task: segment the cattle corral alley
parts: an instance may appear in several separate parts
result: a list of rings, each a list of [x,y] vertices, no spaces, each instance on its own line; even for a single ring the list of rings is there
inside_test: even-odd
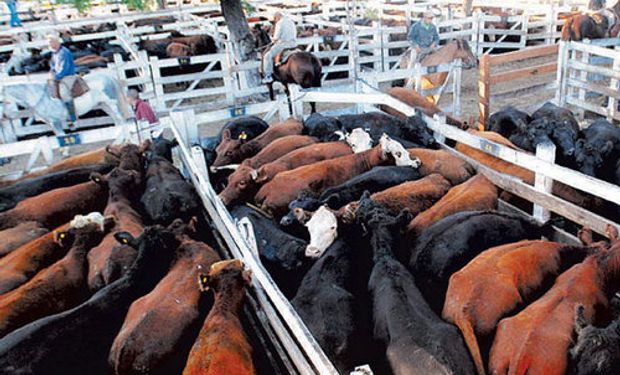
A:
[[[152,5],[159,8],[144,12],[125,4],[93,4],[77,18],[70,5],[36,11],[26,0],[17,7],[24,20],[21,28],[0,27],[0,225],[0,374],[421,374],[620,374],[620,38],[620,1],[507,2],[501,6],[489,1],[322,1],[309,3],[286,0],[205,2],[198,0]],[[54,51],[47,52],[48,34],[58,35],[90,90],[72,99],[78,119],[71,122],[63,100],[47,96],[47,73]],[[261,70],[261,52],[288,32],[296,36],[290,54],[275,64],[271,83]],[[152,112],[151,121],[141,117],[145,104]],[[425,29],[435,44],[423,47]]]

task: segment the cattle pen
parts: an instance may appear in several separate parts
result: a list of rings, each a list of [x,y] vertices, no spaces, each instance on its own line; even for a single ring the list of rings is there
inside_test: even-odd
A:
[[[604,119],[615,125],[620,124],[620,38],[578,42],[559,42],[559,30],[565,21],[561,16],[584,2],[549,1],[542,5],[527,1],[506,2],[512,12],[498,16],[482,10],[495,4],[487,0],[474,1],[475,12],[468,18],[461,13],[461,2],[437,0],[363,3],[328,0],[315,4],[299,1],[263,1],[257,4],[255,16],[269,17],[285,5],[299,28],[308,27],[314,31],[298,40],[302,49],[320,57],[325,63],[321,88],[304,89],[293,83],[288,96],[278,91],[274,99],[266,99],[267,88],[251,84],[250,76],[258,70],[258,61],[240,62],[217,6],[193,0],[179,3],[176,9],[146,15],[113,5],[101,6],[102,19],[58,20],[53,24],[28,22],[32,31],[102,23],[109,14],[118,14],[115,31],[73,36],[74,41],[110,39],[128,54],[125,60],[118,53],[102,72],[113,75],[123,83],[123,88],[138,87],[160,117],[157,124],[127,120],[114,124],[109,116],[99,116],[78,121],[76,129],[63,136],[55,136],[27,110],[6,114],[0,109],[0,163],[5,158],[9,164],[0,169],[0,183],[40,170],[54,162],[61,148],[76,154],[104,145],[143,144],[146,140],[167,139],[175,143],[172,156],[177,169],[196,192],[204,227],[198,229],[223,259],[239,259],[251,273],[241,314],[241,324],[254,350],[252,357],[258,374],[343,374],[327,349],[319,341],[274,276],[260,248],[265,239],[255,229],[249,217],[236,216],[219,194],[220,186],[216,186],[217,168],[208,163],[208,150],[204,142],[216,130],[221,142],[223,124],[255,116],[269,125],[293,119],[304,125],[309,121],[308,104],[319,104],[320,113],[329,117],[397,111],[406,119],[419,118],[435,140],[438,149],[472,167],[472,174],[483,176],[500,192],[496,210],[551,228],[544,239],[577,247],[585,243],[583,233],[590,230],[598,241],[619,244],[609,228],[620,228],[620,217],[601,214],[558,193],[558,185],[589,196],[594,201],[620,207],[620,186],[560,165],[554,143],[540,142],[531,153],[480,134],[471,123],[456,127],[449,118],[465,119],[472,110],[463,109],[465,73],[462,60],[425,67],[418,63],[402,68],[399,63],[408,42],[398,39],[428,6],[445,9],[439,21],[441,40],[464,37],[481,63],[473,81],[477,89],[472,95],[479,113],[478,128],[486,130],[493,107],[520,96],[532,95],[527,111],[538,108],[542,97],[577,114],[580,130],[585,129],[591,119]],[[179,58],[150,56],[138,46],[140,41],[162,38],[181,31],[188,35],[210,35],[218,45],[215,53]],[[443,111],[431,116],[385,92],[388,88],[402,84],[424,96],[435,96]],[[0,74],[0,100],[5,87],[26,82],[45,82],[45,74],[11,76]],[[173,21],[157,28],[148,26],[132,27],[129,22],[154,16],[173,17]],[[382,374],[382,368],[372,368],[370,358],[352,366],[350,375]],[[421,90],[423,76],[446,73],[445,83],[433,89]],[[43,39],[0,46],[0,53],[16,48],[41,47]],[[373,18],[369,25],[351,25],[344,20],[352,14]],[[520,170],[516,173],[503,173],[496,166],[501,164]],[[260,205],[247,204],[251,209],[269,216]],[[60,6],[56,12],[63,18],[72,13]],[[508,22],[508,29],[496,29],[494,24]],[[321,35],[318,30],[333,30],[333,34]],[[204,18],[195,14],[214,11]],[[142,155],[151,158],[151,150]]]

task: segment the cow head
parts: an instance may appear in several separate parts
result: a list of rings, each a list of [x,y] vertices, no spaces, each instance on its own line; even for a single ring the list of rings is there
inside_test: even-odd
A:
[[[577,343],[570,351],[572,359],[575,364],[576,374],[586,374],[613,373],[613,365],[620,354],[620,350],[616,344],[620,335],[620,326],[617,321],[611,324],[608,329],[595,327],[588,323],[593,317],[587,317],[584,305],[578,305],[575,310],[574,324],[577,337]]]
[[[404,138],[410,141],[415,142],[427,148],[437,148],[438,144],[423,118],[420,114],[416,114],[407,118],[404,129]]]
[[[372,148],[372,139],[368,133],[364,129],[360,128],[356,128],[350,133],[344,134],[344,138],[345,142],[349,145],[354,153],[358,153],[366,151]]]
[[[413,160],[410,156],[409,152],[398,142],[390,138],[387,134],[383,134],[380,140],[380,145],[382,149],[383,157],[387,157],[387,155],[391,155],[394,160],[396,166],[409,166],[414,168],[418,168],[421,163],[419,159],[414,157]]]
[[[564,123],[559,126],[554,127],[551,136],[555,142],[561,149],[564,156],[568,157],[572,157],[575,153],[575,142],[577,138],[577,132],[574,131],[569,124]]]
[[[310,234],[310,242],[306,249],[305,255],[308,257],[316,258],[320,257],[335,240],[337,238],[338,230],[338,223],[335,214],[325,206],[321,206],[312,216],[312,218],[304,225],[307,227]]]
[[[197,232],[196,225],[198,221],[197,217],[193,216],[186,224],[182,219],[178,218],[173,221],[168,227],[167,229],[176,235],[186,235],[191,236]]]
[[[245,286],[250,284],[252,275],[250,270],[244,270],[244,265],[242,261],[238,259],[219,261],[212,264],[208,274],[199,274],[198,279],[199,289],[204,292],[205,292],[212,288],[216,293],[227,287],[232,287],[232,290],[242,290]]]
[[[297,223],[304,224],[312,217],[313,212],[317,210],[321,206],[321,202],[313,196],[305,192],[301,192],[296,199],[290,202],[288,206],[290,212],[281,218],[280,224],[285,227],[290,226]]]
[[[113,233],[116,241],[123,245],[127,245],[138,250],[138,256],[132,267],[128,272],[135,272],[137,268],[147,270],[150,275],[164,272],[169,266],[180,243],[175,234],[160,225],[152,225],[144,228],[143,232],[137,237],[126,231]]]
[[[100,212],[93,212],[87,215],[76,215],[69,225],[67,230],[54,232],[54,241],[62,247],[66,248],[75,245],[79,245],[89,249],[97,245],[108,231],[114,226],[115,221],[113,216],[104,217]]]
[[[605,142],[602,147],[598,148],[587,141],[583,139],[579,139],[576,143],[575,152],[575,159],[580,171],[585,174],[592,176],[595,176],[597,172],[603,164],[605,156],[613,149],[613,142],[609,141]]]
[[[230,129],[224,129],[222,133],[222,140],[216,148],[216,158],[213,164],[213,166],[217,167],[238,162],[241,154],[240,149],[241,145],[248,141],[248,135],[243,131],[236,139],[232,139]]]
[[[255,169],[251,167],[249,161],[245,160],[228,178],[228,183],[224,190],[218,195],[224,204],[227,206],[240,200],[248,200],[257,192],[259,185],[256,181],[258,173]]]

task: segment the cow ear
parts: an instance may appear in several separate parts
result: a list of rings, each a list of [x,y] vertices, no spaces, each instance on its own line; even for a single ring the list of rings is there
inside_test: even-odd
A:
[[[200,273],[198,276],[198,284],[200,291],[205,292],[209,290],[208,282],[209,284],[209,278],[207,274]]]
[[[120,159],[121,156],[115,151],[111,145],[107,145],[105,148],[105,151],[109,154],[115,157]]]
[[[225,129],[222,134],[222,140],[224,140],[229,141],[231,138],[231,133],[229,129]]]
[[[242,276],[244,280],[247,284],[251,284],[252,278],[252,271],[250,270],[245,270],[242,272]]]
[[[54,241],[62,247],[67,247],[71,241],[71,235],[69,231],[61,231],[57,232],[54,232]]]
[[[144,154],[150,147],[152,144],[152,143],[151,139],[146,139],[141,145],[139,149],[140,154]]]
[[[90,179],[94,182],[100,185],[108,184],[107,183],[107,178],[100,173],[96,172],[92,172],[90,175]]]
[[[193,216],[189,221],[187,225],[187,226],[191,231],[195,233],[197,231],[196,226],[198,222],[198,220],[196,216]]]
[[[252,180],[257,181],[259,174],[257,170],[256,169],[252,169],[250,172],[250,177],[251,175]]]
[[[176,138],[170,142],[170,147],[173,148],[178,146],[179,144],[177,139]]]
[[[114,238],[121,244],[127,245],[135,248],[135,238],[128,232],[122,231],[124,232],[118,232],[114,234]]]
[[[613,141],[609,140],[608,141],[607,140],[601,149],[601,151],[600,149],[601,154],[605,154],[609,152],[614,149],[614,145]]]
[[[104,217],[104,222],[103,224],[104,228],[103,228],[106,232],[112,229],[116,223],[114,216],[111,215],[109,216]]]

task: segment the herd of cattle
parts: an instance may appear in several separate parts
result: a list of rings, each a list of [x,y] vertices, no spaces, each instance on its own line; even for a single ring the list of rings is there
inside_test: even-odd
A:
[[[617,374],[620,370],[620,310],[612,308],[620,287],[620,242],[615,228],[608,227],[609,240],[596,242],[586,227],[579,232],[582,246],[551,242],[554,220],[542,224],[523,216],[498,210],[498,198],[510,198],[474,168],[448,150],[441,150],[420,116],[400,118],[381,112],[329,117],[315,113],[302,122],[291,119],[270,126],[257,117],[245,117],[229,122],[217,136],[203,140],[211,180],[224,204],[237,219],[247,218],[252,224],[260,259],[340,373],[366,363],[378,374],[528,374]],[[534,173],[461,143],[454,148],[477,162],[534,184]],[[595,198],[556,182],[555,194],[581,205],[596,204]],[[478,135],[511,147],[516,147],[498,133],[469,130]],[[563,124],[559,113],[532,116],[552,124]],[[585,137],[583,149],[594,139]],[[540,111],[551,110],[547,104]]]
[[[221,260],[217,252],[203,241],[199,228],[205,226],[198,195],[171,162],[173,142],[162,139],[136,145],[111,146],[63,160],[40,172],[30,174],[16,181],[2,183],[0,195],[0,374],[195,374],[254,373],[252,350],[241,327],[238,315],[251,276],[239,260]]]

